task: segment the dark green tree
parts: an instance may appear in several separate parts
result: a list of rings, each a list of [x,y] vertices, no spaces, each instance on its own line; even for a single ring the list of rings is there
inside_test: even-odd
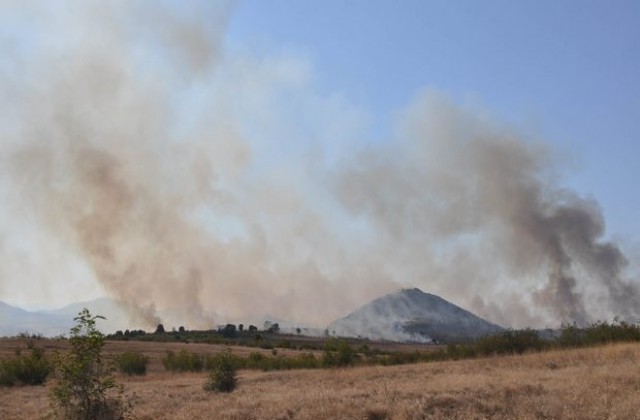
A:
[[[272,323],[267,330],[270,333],[279,333],[280,329],[279,323]]]
[[[236,337],[236,332],[237,330],[235,325],[233,324],[227,324],[222,328],[221,327],[220,332],[224,337],[228,338],[232,338]]]

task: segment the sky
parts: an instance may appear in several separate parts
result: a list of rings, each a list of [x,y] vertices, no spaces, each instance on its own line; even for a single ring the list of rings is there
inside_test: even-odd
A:
[[[639,4],[635,1],[444,1],[324,1],[241,1],[232,14],[227,35],[230,44],[253,48],[263,52],[284,51],[302,56],[312,63],[316,80],[321,89],[343,95],[369,114],[372,138],[384,138],[389,135],[394,116],[420,89],[431,88],[442,92],[456,101],[481,106],[500,120],[544,139],[565,154],[569,163],[564,182],[582,193],[596,197],[606,213],[610,233],[636,241],[640,234],[636,209],[640,207],[640,195],[633,190],[640,177],[640,167],[636,164],[640,151],[640,55]]]
[[[640,319],[640,228],[634,217],[640,202],[634,183],[639,177],[640,75],[640,6],[635,1],[257,1],[20,2],[0,1],[0,199],[0,301],[28,308],[53,307],[106,295],[123,301],[135,323],[153,326],[171,311],[177,325],[210,325],[213,319],[238,319],[261,312],[322,326],[371,299],[402,287],[421,287],[505,326],[540,326],[611,318]]]

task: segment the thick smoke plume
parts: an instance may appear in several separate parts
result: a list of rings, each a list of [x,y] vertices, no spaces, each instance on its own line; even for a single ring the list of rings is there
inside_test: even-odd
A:
[[[224,31],[230,8],[208,5],[188,13],[167,4],[71,2],[61,11],[16,8],[5,13],[23,24],[23,28],[2,36],[3,60],[1,70],[2,104],[1,151],[4,231],[0,254],[8,263],[0,274],[0,294],[16,281],[35,291],[45,283],[52,289],[67,288],[65,278],[23,279],[35,263],[53,276],[65,271],[56,266],[56,254],[65,253],[107,292],[125,303],[136,322],[152,326],[159,321],[158,308],[191,326],[212,325],[215,313],[231,319],[261,313],[322,325],[370,299],[403,286],[417,286],[449,299],[505,326],[557,324],[562,321],[587,322],[616,315],[637,319],[640,305],[636,279],[629,278],[625,256],[616,244],[604,240],[605,226],[598,204],[557,186],[559,162],[555,154],[541,143],[525,139],[473,112],[459,108],[432,93],[421,93],[401,115],[394,138],[375,146],[360,146],[362,113],[344,101],[316,93],[307,63],[289,56],[255,57],[225,49]],[[42,256],[16,263],[17,248],[26,248]],[[29,238],[18,246],[16,236]]]
[[[355,214],[364,214],[385,234],[385,241],[414,245],[402,247],[402,252],[412,248],[410,259],[426,259],[423,268],[430,277],[451,285],[450,295],[474,293],[476,309],[508,325],[515,320],[520,325],[537,318],[539,323],[557,321],[585,323],[612,314],[636,320],[640,301],[637,286],[623,276],[628,261],[616,244],[604,240],[605,226],[597,203],[555,186],[556,158],[543,145],[521,139],[428,93],[419,98],[406,115],[400,141],[387,153],[375,153],[362,156],[357,164],[342,176],[339,188],[343,204]],[[506,291],[498,301],[495,292],[501,289]]]

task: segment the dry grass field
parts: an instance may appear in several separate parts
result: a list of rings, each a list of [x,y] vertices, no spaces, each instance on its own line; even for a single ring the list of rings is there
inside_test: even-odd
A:
[[[172,374],[165,372],[158,361],[165,348],[158,352],[158,343],[130,343],[126,350],[143,351],[154,358],[148,374],[140,378],[118,377],[135,403],[134,414],[139,419],[443,419],[640,419],[640,344],[618,344],[585,349],[554,351],[543,353],[459,361],[425,363],[417,365],[361,367],[331,370],[307,370],[270,372],[240,371],[238,388],[231,394],[208,393],[202,389],[207,373]],[[49,408],[47,387],[17,387],[0,389],[0,419],[46,419]],[[112,352],[115,345],[123,346],[128,343],[109,343]],[[194,352],[199,347],[188,345]]]
[[[137,352],[142,353],[149,357],[150,361],[148,368],[148,373],[158,373],[166,371],[161,362],[167,351],[177,352],[183,349],[201,355],[211,355],[224,350],[226,346],[200,343],[193,343],[187,344],[179,342],[147,342],[131,340],[133,341],[107,341],[102,352],[109,357],[127,352]],[[65,351],[69,349],[68,340],[56,340],[52,339],[30,340],[18,338],[0,338],[0,359],[14,357],[17,351],[28,352],[26,343],[30,341],[36,346],[45,350],[45,354],[49,355],[54,351]],[[271,355],[272,350],[240,346],[232,346],[233,353],[246,358],[250,353],[255,352]],[[277,349],[277,353],[285,356],[297,354],[297,350]],[[319,354],[322,352],[314,352]]]

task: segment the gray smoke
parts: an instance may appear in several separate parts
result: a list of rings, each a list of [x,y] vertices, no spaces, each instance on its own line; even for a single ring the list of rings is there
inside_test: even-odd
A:
[[[406,114],[400,140],[393,149],[362,155],[355,167],[342,174],[337,188],[345,206],[357,215],[364,215],[384,233],[386,241],[414,246],[403,246],[401,253],[411,249],[410,259],[437,260],[426,263],[426,275],[433,276],[434,267],[437,279],[452,296],[476,294],[474,307],[507,325],[529,323],[536,318],[541,322],[575,321],[582,324],[612,314],[637,320],[640,301],[637,286],[623,277],[628,261],[616,244],[604,240],[605,226],[598,203],[556,186],[557,159],[542,143],[527,141],[484,119],[461,110],[433,94],[422,94]],[[492,314],[482,300],[495,301],[495,292],[509,283],[516,284],[515,294],[503,294],[510,302],[498,302]]]
[[[307,63],[289,56],[257,57],[225,49],[224,30],[231,7],[203,2],[188,13],[170,3],[82,2],[46,11],[39,6],[6,5],[2,19],[15,19],[31,32],[4,35],[2,71],[1,190],[6,205],[0,252],[6,263],[0,274],[0,293],[18,280],[30,291],[65,288],[71,298],[75,290],[60,275],[67,260],[83,266],[108,294],[124,302],[135,321],[152,326],[159,321],[158,309],[174,311],[177,321],[194,326],[212,325],[214,313],[229,318],[268,313],[283,318],[325,324],[370,299],[403,286],[419,286],[504,325],[534,325],[564,321],[584,322],[613,315],[638,317],[637,281],[628,278],[627,261],[618,246],[604,240],[605,228],[597,203],[559,187],[556,176],[562,164],[548,148],[426,92],[401,114],[394,138],[377,146],[359,146],[361,112],[341,100],[316,94]],[[14,258],[20,246],[39,256],[22,260]],[[52,278],[33,280],[34,266]],[[18,247],[16,237],[29,238]]]

